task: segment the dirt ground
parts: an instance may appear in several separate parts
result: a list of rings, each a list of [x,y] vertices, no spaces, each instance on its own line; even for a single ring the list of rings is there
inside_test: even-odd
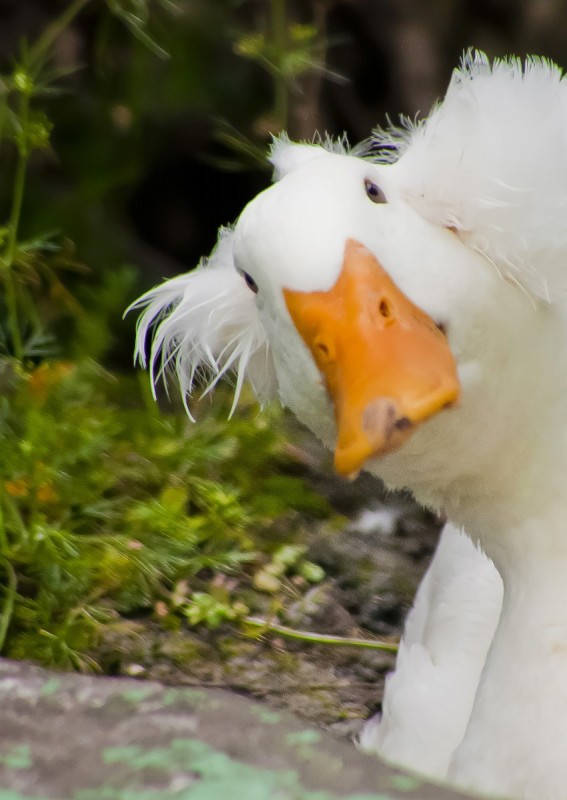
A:
[[[329,457],[317,443],[304,435],[300,439],[298,460],[307,483],[328,499],[331,505],[344,519],[338,531],[335,523],[306,520],[302,530],[308,558],[324,567],[327,579],[305,593],[290,594],[283,621],[292,628],[327,634],[368,638],[373,635],[398,638],[419,582],[431,558],[439,535],[440,521],[417,506],[407,495],[386,495],[379,481],[364,473],[352,484],[333,475]],[[292,641],[276,635],[252,639],[223,628],[219,631],[191,630],[184,626],[173,632],[150,620],[141,620],[129,630],[118,632],[105,642],[104,648],[114,661],[111,671],[179,686],[219,687],[264,700],[271,708],[284,708],[315,725],[348,739],[354,738],[367,717],[380,708],[385,674],[393,668],[395,655],[375,650]]]

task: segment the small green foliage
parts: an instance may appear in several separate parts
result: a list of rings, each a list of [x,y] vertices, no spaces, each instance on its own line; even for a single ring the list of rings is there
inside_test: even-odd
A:
[[[226,123],[219,125],[217,137],[240,157],[244,163],[266,163],[261,154],[271,135],[290,128],[290,118],[291,94],[302,95],[301,80],[310,73],[328,74],[325,65],[325,40],[315,24],[297,24],[289,18],[286,0],[271,0],[265,4],[265,16],[263,28],[240,34],[233,42],[233,52],[242,58],[252,62],[269,75],[273,89],[273,106],[255,122],[252,137],[247,136]],[[258,159],[258,146],[254,140],[259,138],[263,141]],[[228,160],[228,168],[235,169],[235,163]]]
[[[0,363],[0,374],[7,390],[0,405],[0,445],[5,456],[0,466],[0,570],[6,578],[1,602],[5,629],[4,653],[14,657],[33,657],[47,664],[79,668],[95,667],[87,654],[116,614],[148,613],[161,601],[168,613],[181,613],[191,625],[204,624],[211,628],[249,613],[240,593],[246,581],[242,575],[230,585],[226,578],[250,562],[253,566],[271,557],[259,547],[261,533],[268,521],[254,509],[257,491],[242,465],[254,458],[256,476],[284,459],[281,435],[256,415],[229,423],[212,418],[195,427],[182,416],[148,411],[135,379],[117,378],[91,363],[46,362],[29,373],[6,361]],[[285,546],[277,548],[270,559],[278,577],[307,568],[303,547]],[[286,475],[281,474],[277,495],[285,497]],[[275,500],[264,487],[262,506],[270,506]],[[187,583],[203,588],[189,591]],[[295,478],[289,478],[293,494]]]
[[[218,600],[210,594],[203,592],[194,592],[184,609],[184,613],[191,626],[193,626],[203,623],[208,627],[212,629],[216,628],[225,621],[230,621],[234,620],[238,617],[243,617],[250,610],[242,603],[237,603],[233,604]]]
[[[34,240],[33,248],[18,240],[29,159],[34,152],[49,149],[53,125],[43,109],[35,107],[36,102],[57,93],[56,83],[66,72],[49,67],[52,46],[61,33],[92,0],[73,0],[32,46],[23,44],[9,74],[0,75],[0,140],[5,139],[15,147],[16,157],[9,219],[0,228],[0,289],[2,296],[0,307],[0,353],[9,353],[21,362],[29,356],[35,342],[46,340],[45,328],[54,322],[52,318],[76,314],[80,310],[58,276],[61,271],[78,268],[75,260],[69,257],[69,242],[56,235],[42,236]],[[167,55],[148,33],[150,18],[150,0],[107,0],[107,6],[153,53],[163,57]],[[41,298],[45,298],[46,290],[50,301],[50,314],[46,317]],[[161,0],[156,5],[171,12],[173,8],[172,0]],[[54,316],[53,308],[59,309]]]
[[[321,566],[311,561],[303,561],[299,566],[299,573],[304,579],[310,583],[319,583],[325,579],[325,572]]]
[[[274,30],[269,33],[255,32],[242,35],[235,43],[234,50],[238,55],[256,62],[266,70],[275,79],[281,78],[290,83],[309,71],[322,67],[317,58],[318,32],[314,26],[310,25],[289,24],[284,17],[280,20],[274,13],[273,24]]]
[[[257,590],[275,594],[280,591],[282,579],[291,575],[299,576],[309,583],[318,583],[324,579],[325,575],[324,570],[319,566],[303,558],[307,548],[302,545],[285,544],[277,548],[273,554],[271,560],[254,574],[253,582]]]

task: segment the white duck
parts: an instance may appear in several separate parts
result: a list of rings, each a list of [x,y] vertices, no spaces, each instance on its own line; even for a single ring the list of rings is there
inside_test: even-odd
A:
[[[339,145],[294,145],[281,138],[271,152],[278,182],[248,204],[232,231],[225,231],[214,254],[197,271],[165,283],[137,301],[146,308],[138,327],[137,353],[142,363],[149,326],[158,320],[149,361],[154,380],[169,365],[175,367],[185,397],[198,374],[209,374],[209,389],[230,368],[237,372],[236,397],[246,376],[262,398],[272,389],[335,453],[335,466],[344,475],[368,468],[393,488],[409,487],[423,505],[446,512],[450,522],[410,617],[396,672],[387,685],[382,722],[371,721],[362,742],[401,764],[469,788],[524,799],[567,797],[567,271],[567,86],[558,68],[542,60],[488,62],[481,54],[469,54],[454,74],[444,100],[423,123],[377,135],[389,154],[387,160],[349,154]],[[503,594],[498,574],[478,546],[492,559],[502,577]]]

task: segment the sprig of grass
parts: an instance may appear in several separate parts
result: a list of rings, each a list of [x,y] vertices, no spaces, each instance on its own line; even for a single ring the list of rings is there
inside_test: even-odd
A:
[[[246,616],[241,620],[248,635],[261,637],[266,634],[276,634],[290,639],[322,645],[343,646],[378,650],[386,652],[397,653],[398,649],[398,642],[385,639],[365,639],[357,637],[348,637],[304,631],[291,628],[269,620],[253,616]]]
[[[290,19],[286,0],[270,0],[266,5],[266,19],[263,30],[259,29],[241,34],[234,42],[233,50],[240,57],[254,62],[271,78],[273,99],[272,107],[255,122],[251,136],[237,130],[224,119],[217,123],[216,138],[232,150],[239,160],[225,159],[215,159],[218,165],[233,170],[247,165],[259,169],[266,169],[266,144],[272,135],[289,129],[293,110],[293,97],[302,93],[301,80],[311,73],[339,78],[327,69],[325,61],[325,49],[324,35],[315,22],[308,24],[297,24]]]
[[[50,55],[53,45],[59,37],[70,25],[73,21],[92,0],[73,0],[60,16],[55,19],[44,31],[40,36],[29,53],[29,65],[34,71],[39,69]]]

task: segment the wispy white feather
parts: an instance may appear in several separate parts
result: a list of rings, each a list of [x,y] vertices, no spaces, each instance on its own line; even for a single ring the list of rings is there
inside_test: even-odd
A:
[[[443,102],[422,122],[403,121],[402,127],[376,133],[376,143],[385,149],[379,161],[396,162],[396,171],[405,198],[423,216],[436,224],[453,228],[470,247],[484,254],[503,274],[516,281],[537,297],[547,301],[566,299],[567,289],[567,83],[558,67],[540,58],[497,60],[491,65],[482,53],[469,52],[453,75]]]
[[[232,230],[221,229],[217,245],[208,259],[203,260],[195,271],[176,277],[150,290],[136,301],[129,310],[144,309],[138,320],[136,333],[135,360],[150,371],[153,389],[161,377],[166,383],[170,372],[176,375],[187,412],[191,416],[187,403],[198,383],[204,385],[204,394],[210,392],[222,377],[233,372],[235,376],[235,394],[231,415],[238,401],[244,380],[248,378],[261,401],[272,393],[275,379],[271,357],[265,332],[259,318],[253,294],[234,267],[232,251]],[[146,348],[151,334],[149,357]]]
[[[273,180],[277,181],[308,161],[326,155],[329,151],[344,154],[348,153],[348,144],[345,138],[333,140],[329,137],[321,138],[317,133],[312,141],[292,142],[285,132],[273,137],[268,156],[268,161],[274,166]]]
[[[341,155],[363,156],[367,154],[369,147],[367,142],[363,142],[353,147],[349,144],[346,133],[339,137],[332,137],[327,134],[323,135],[316,133],[311,140],[297,143],[290,140],[288,134],[284,132],[274,137],[268,153],[268,160],[274,167],[273,180],[277,181],[298,167],[311,160],[331,153]]]

